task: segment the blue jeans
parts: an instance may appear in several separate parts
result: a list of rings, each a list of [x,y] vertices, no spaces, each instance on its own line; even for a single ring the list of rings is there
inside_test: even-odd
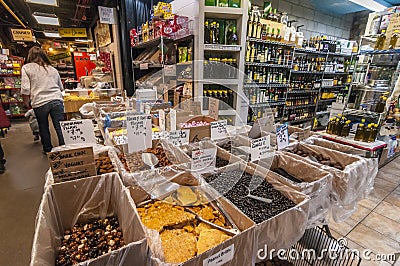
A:
[[[33,109],[35,113],[38,123],[39,127],[39,131],[44,152],[49,152],[52,150],[51,137],[49,127],[49,123],[48,119],[49,113],[51,117],[52,122],[57,134],[59,145],[64,145],[64,141],[60,124],[60,122],[64,120],[64,106],[62,101],[58,100],[54,100],[42,106]]]

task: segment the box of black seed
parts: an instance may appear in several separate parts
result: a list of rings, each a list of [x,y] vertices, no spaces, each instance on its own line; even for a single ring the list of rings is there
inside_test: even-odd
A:
[[[274,175],[264,169],[256,169],[244,163],[240,162],[220,169],[213,173],[203,175],[204,180],[217,192],[228,200],[244,214],[256,223],[255,234],[256,248],[255,253],[266,246],[270,249],[275,249],[288,248],[298,241],[305,231],[308,218],[309,198],[308,196],[289,187],[276,180]]]
[[[288,186],[309,196],[310,198],[307,228],[311,228],[322,225],[327,224],[327,216],[330,212],[332,206],[331,204],[330,197],[332,186],[332,174],[308,163],[304,158],[300,160],[279,152],[276,152],[271,162],[262,161],[249,163],[252,167],[260,169],[264,167],[271,170],[273,175],[276,175],[276,179]]]
[[[148,243],[133,201],[130,196],[128,191],[123,185],[117,172],[103,175],[52,185],[45,190],[36,219],[36,225],[31,258],[31,265],[70,265],[74,264],[83,265],[148,265]]]
[[[297,159],[306,159],[309,163],[326,171],[333,174],[331,199],[332,201],[332,218],[337,222],[342,222],[352,215],[356,210],[357,201],[364,199],[366,196],[366,192],[370,186],[370,169],[366,160],[360,157],[314,145],[299,143],[296,144],[292,144],[285,148],[284,152]]]

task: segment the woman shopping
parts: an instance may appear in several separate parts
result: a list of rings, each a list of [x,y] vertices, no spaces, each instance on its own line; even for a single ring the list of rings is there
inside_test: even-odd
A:
[[[47,56],[41,48],[37,47],[32,47],[29,51],[26,64],[22,67],[21,91],[25,104],[29,107],[29,100],[38,121],[41,141],[45,153],[50,152],[52,149],[48,118],[50,116],[57,134],[59,145],[64,145],[64,140],[62,134],[60,123],[64,118],[64,108],[62,92],[63,86],[59,74],[56,69],[52,67],[50,62]]]

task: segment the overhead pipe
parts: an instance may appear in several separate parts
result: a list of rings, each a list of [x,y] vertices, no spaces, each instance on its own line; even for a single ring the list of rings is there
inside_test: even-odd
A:
[[[27,27],[19,18],[9,7],[4,1],[5,0],[0,0],[0,2],[5,9],[14,17],[15,20],[25,28],[27,28]]]

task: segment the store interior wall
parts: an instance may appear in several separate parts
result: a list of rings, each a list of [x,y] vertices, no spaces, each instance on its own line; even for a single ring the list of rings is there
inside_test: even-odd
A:
[[[313,36],[322,35],[327,35],[339,38],[349,39],[354,17],[354,14],[339,15],[322,13],[322,12],[316,10],[310,0],[271,0],[272,6],[281,12],[287,12],[290,20],[297,20],[296,25],[305,25],[301,29],[303,32],[306,39],[308,39]],[[253,4],[263,6],[264,0],[252,0]]]

